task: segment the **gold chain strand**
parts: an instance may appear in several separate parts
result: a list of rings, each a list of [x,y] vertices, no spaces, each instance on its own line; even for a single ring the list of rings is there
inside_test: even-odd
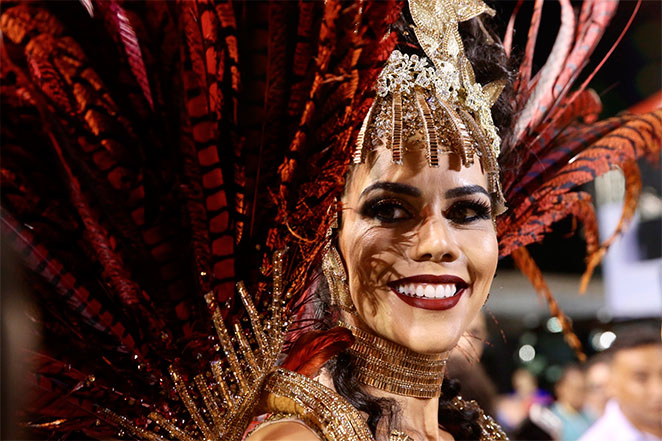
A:
[[[207,409],[208,414],[210,414],[214,424],[217,427],[222,427],[223,421],[221,418],[222,414],[216,399],[213,395],[205,379],[203,374],[199,374],[194,377],[195,383],[203,399],[203,401]]]
[[[260,322],[260,318],[255,306],[252,301],[243,281],[239,281],[236,285],[240,297],[249,316],[254,335],[259,346],[261,352],[264,353],[268,351],[268,342],[263,332],[261,323]]]
[[[102,414],[108,421],[118,426],[130,433],[136,438],[151,441],[166,441],[163,437],[143,428],[139,427],[127,418],[117,414],[108,409],[104,408],[100,410]]]
[[[508,441],[508,437],[498,423],[493,418],[486,414],[474,400],[467,401],[458,396],[452,398],[451,405],[461,411],[466,409],[470,409],[478,414],[477,422],[481,429],[480,441]]]
[[[189,392],[186,384],[175,367],[172,364],[169,368],[170,375],[175,385],[175,388],[180,398],[184,404],[195,423],[206,439],[210,440],[214,439],[214,434],[205,421],[199,411],[194,401]]]
[[[148,416],[150,420],[151,420],[159,426],[164,429],[169,433],[171,437],[180,441],[196,441],[196,438],[190,435],[182,429],[177,427],[177,423],[166,418],[156,412],[151,412]]]
[[[389,441],[415,441],[410,436],[403,432],[397,430],[393,430],[390,435],[389,437]]]
[[[405,396],[420,398],[430,398],[439,397],[445,371],[446,361],[443,354],[420,354],[405,347],[381,338],[377,336],[348,324],[340,322],[340,324],[353,332],[356,342],[348,349],[356,358],[357,378],[361,383],[385,391]]]

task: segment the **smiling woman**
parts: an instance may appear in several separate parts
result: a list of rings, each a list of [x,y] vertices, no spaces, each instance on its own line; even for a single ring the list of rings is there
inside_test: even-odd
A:
[[[440,353],[452,349],[487,297],[498,259],[498,248],[486,178],[477,160],[469,167],[463,167],[455,154],[441,155],[438,168],[429,167],[424,150],[414,148],[403,155],[403,165],[393,163],[389,149],[381,148],[373,151],[374,160],[356,166],[348,182],[343,200],[342,225],[339,232],[339,246],[348,271],[350,291],[358,316],[356,325],[367,328],[379,336],[422,353]]]
[[[328,305],[324,288],[317,291],[318,317],[323,317],[326,329],[338,324],[352,332],[354,344],[331,360],[317,372],[316,380],[334,391],[367,416],[367,424],[377,439],[412,439],[431,440],[504,436],[495,426],[488,436],[478,424],[478,414],[455,404],[453,416],[445,421],[440,406],[446,359],[487,299],[499,258],[495,218],[504,208],[495,159],[500,145],[490,110],[507,81],[507,70],[502,66],[503,80],[483,89],[475,81],[473,70],[465,56],[455,17],[463,15],[447,4],[447,18],[436,25],[447,27],[452,37],[408,54],[394,51],[378,80],[378,96],[365,120],[351,168],[345,183],[337,229],[331,230],[323,265],[332,305]],[[418,2],[411,2],[400,20],[401,29],[411,28],[417,16],[417,35],[425,41],[425,32],[432,32]],[[292,423],[291,419],[264,425],[251,434],[249,441],[268,439],[279,426]],[[490,10],[478,1],[461,18],[465,21]],[[447,392],[442,407],[448,407],[453,395]],[[425,58],[436,51],[444,56]],[[447,77],[438,75],[445,68]]]

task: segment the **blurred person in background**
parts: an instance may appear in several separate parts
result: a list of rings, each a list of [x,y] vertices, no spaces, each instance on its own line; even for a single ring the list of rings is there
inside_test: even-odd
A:
[[[609,363],[610,359],[609,354],[599,353],[589,359],[586,365],[585,371],[586,381],[586,394],[584,406],[585,410],[590,414],[592,418],[596,419],[602,416],[604,412],[606,404],[609,398],[607,390],[610,370]]]
[[[612,398],[608,402],[603,415],[579,440],[584,441],[662,441],[662,342],[659,329],[637,326],[628,329],[617,335],[617,339],[609,350],[611,354],[610,371],[608,383],[608,392]]]
[[[498,403],[496,415],[498,420],[506,430],[513,431],[517,429],[525,420],[529,414],[530,407],[535,404],[546,405],[551,402],[550,396],[544,391],[538,389],[538,383],[537,379],[530,371],[525,368],[519,368],[514,372],[512,377],[513,393],[501,398]]]
[[[585,374],[580,366],[573,364],[565,367],[559,379],[556,383],[554,389],[557,400],[551,407],[552,412],[561,420],[561,426],[560,441],[574,441],[580,438],[583,433],[590,427],[594,420],[584,409],[586,393],[586,381]]]
[[[485,314],[481,311],[474,319],[467,330],[451,353],[447,361],[447,368],[446,375],[450,378],[459,380],[461,385],[460,393],[463,398],[469,400],[475,400],[487,414],[494,415],[497,392],[496,386],[489,377],[480,361],[484,351],[484,346],[488,336]]]
[[[5,246],[4,235],[0,240],[0,295],[0,312],[1,332],[0,359],[2,368],[0,372],[1,385],[0,402],[0,440],[36,439],[35,434],[30,431],[30,427],[19,425],[16,417],[36,396],[27,374],[34,371],[35,360],[31,354],[40,348],[41,341],[39,336],[41,331],[38,321],[39,312],[29,292],[24,285],[23,274],[14,251]]]

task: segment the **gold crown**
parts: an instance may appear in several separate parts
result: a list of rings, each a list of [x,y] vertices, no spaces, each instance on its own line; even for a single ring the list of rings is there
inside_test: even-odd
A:
[[[465,54],[457,24],[487,12],[492,16],[495,12],[479,0],[409,0],[409,7],[414,24],[413,29],[417,39],[426,56],[408,55],[394,49],[376,83],[377,96],[365,119],[358,137],[353,163],[363,163],[368,151],[384,142],[391,151],[394,163],[402,163],[403,143],[413,148],[424,144],[430,166],[437,167],[439,154],[456,153],[461,157],[463,166],[470,166],[474,160],[474,155],[478,156],[488,180],[488,189],[497,202],[495,214],[505,211],[505,203],[500,187],[498,161],[501,141],[491,115],[491,109],[506,83],[498,81],[482,86],[476,82],[473,69]]]

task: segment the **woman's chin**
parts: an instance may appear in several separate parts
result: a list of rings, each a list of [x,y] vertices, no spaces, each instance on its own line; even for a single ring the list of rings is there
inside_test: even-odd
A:
[[[436,329],[431,332],[417,333],[412,333],[407,336],[401,344],[411,350],[418,353],[425,354],[437,354],[451,351],[456,345],[461,335],[447,335],[443,338],[438,338],[439,334],[436,333]]]

